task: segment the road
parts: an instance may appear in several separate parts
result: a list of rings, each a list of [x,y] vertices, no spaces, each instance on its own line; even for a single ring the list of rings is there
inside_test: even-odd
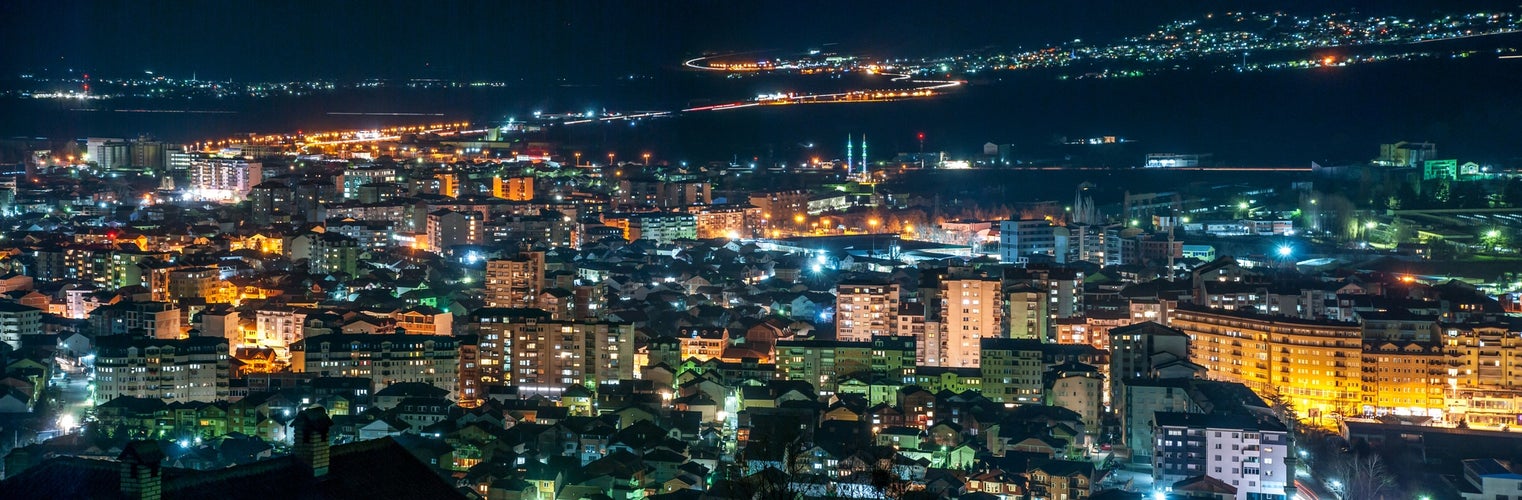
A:
[[[59,379],[55,378],[50,383],[50,393],[57,398],[58,406],[56,410],[59,416],[51,425],[59,432],[66,432],[70,430],[77,430],[85,421],[87,416],[94,407],[94,385],[82,374],[71,374],[69,378]],[[70,429],[64,429],[63,425],[69,425]]]

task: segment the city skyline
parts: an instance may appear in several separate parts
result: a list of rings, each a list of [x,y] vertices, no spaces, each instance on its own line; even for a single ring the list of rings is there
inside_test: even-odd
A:
[[[1522,6],[1419,1],[1386,4],[1243,1],[995,3],[213,2],[0,4],[0,212],[0,495],[28,498],[454,498],[474,500],[921,499],[1014,500],[1493,500],[1522,492],[1522,92]]]

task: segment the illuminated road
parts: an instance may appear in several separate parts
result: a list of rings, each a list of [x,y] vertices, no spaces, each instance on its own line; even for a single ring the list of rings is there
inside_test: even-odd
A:
[[[966,84],[961,80],[931,80],[915,79],[909,74],[883,72],[868,68],[867,73],[890,77],[889,81],[907,85],[902,88],[865,89],[828,93],[787,93],[765,94],[747,100],[687,108],[674,111],[646,111],[630,113],[610,113],[599,117],[586,115],[560,121],[560,125],[575,125],[619,121],[630,121],[671,116],[675,114],[730,110],[761,106],[882,102],[929,98],[941,95],[944,91]],[[272,145],[291,144],[302,146],[342,146],[397,141],[408,135],[423,134],[446,136],[484,134],[489,128],[469,129],[469,122],[386,128],[385,129],[320,132],[309,134],[279,134],[203,143],[204,148],[256,144]],[[708,71],[754,71],[762,69],[729,69],[708,67],[699,64],[702,60],[735,55],[728,54],[721,56],[704,56],[684,61],[683,66]]]

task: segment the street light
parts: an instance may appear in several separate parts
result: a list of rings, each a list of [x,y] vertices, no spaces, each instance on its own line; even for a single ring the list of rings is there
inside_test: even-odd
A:
[[[644,164],[648,166],[650,164],[650,160],[651,154],[647,152],[642,155],[643,156]]]
[[[1287,245],[1282,245],[1276,248],[1277,254],[1282,258],[1287,258],[1291,256],[1293,252],[1293,248]]]
[[[580,159],[582,155],[580,152],[576,152],[572,154],[574,154],[575,160],[574,166],[580,166]]]

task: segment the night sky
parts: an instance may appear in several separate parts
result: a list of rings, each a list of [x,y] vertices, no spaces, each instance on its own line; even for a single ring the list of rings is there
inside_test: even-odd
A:
[[[1100,40],[1138,33],[1166,19],[1239,9],[1318,12],[1335,7],[1374,14],[1422,15],[1456,2],[1188,1],[1183,0],[1018,2],[763,2],[589,1],[553,2],[345,1],[175,1],[91,2],[18,0],[0,2],[0,74],[7,78],[23,72],[89,71],[104,76],[142,75],[144,70],[187,77],[193,72],[203,79],[402,78],[431,77],[473,79],[595,79],[674,68],[683,57],[709,51],[772,49],[799,50],[837,42],[841,50],[874,55],[938,55],[987,46],[1028,46],[1081,38]],[[1511,2],[1461,2],[1464,8],[1518,8]]]

